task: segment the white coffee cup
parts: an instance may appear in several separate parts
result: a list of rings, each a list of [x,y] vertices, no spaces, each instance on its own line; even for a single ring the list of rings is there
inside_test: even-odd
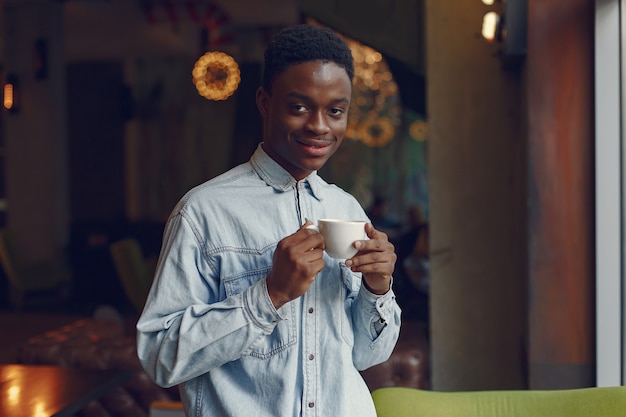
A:
[[[328,255],[337,259],[347,259],[353,257],[358,251],[354,246],[354,242],[358,240],[363,240],[368,239],[365,230],[366,221],[357,221],[334,219],[320,219],[317,225],[311,224],[306,228],[314,230],[323,235],[325,242],[325,250]]]

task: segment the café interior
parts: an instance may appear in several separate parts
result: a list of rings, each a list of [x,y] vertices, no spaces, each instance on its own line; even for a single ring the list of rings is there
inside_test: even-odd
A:
[[[195,0],[0,0],[0,75],[3,98],[0,121],[0,323],[6,345],[1,349],[0,362],[87,368],[129,368],[131,381],[81,409],[80,415],[109,415],[124,402],[132,415],[148,415],[154,402],[176,400],[176,392],[154,386],[138,368],[132,348],[136,318],[141,310],[159,252],[164,223],[172,207],[187,190],[247,160],[259,142],[261,123],[254,99],[261,78],[263,45],[280,29],[298,22],[331,27],[350,44],[355,60],[355,81],[348,129],[342,146],[319,174],[353,194],[393,242],[399,255],[393,282],[403,314],[403,330],[390,362],[362,373],[370,389],[398,386],[440,391],[577,389],[598,386],[598,353],[596,252],[594,54],[596,2],[589,0]]]

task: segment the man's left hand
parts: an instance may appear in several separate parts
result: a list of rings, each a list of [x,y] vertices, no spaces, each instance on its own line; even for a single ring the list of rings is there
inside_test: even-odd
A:
[[[384,294],[390,290],[391,277],[393,273],[397,257],[395,253],[395,248],[389,241],[387,235],[383,232],[376,230],[372,225],[368,223],[365,228],[369,240],[359,240],[353,243],[359,251],[353,258],[346,260],[346,265],[350,267],[353,272],[361,272],[367,289],[373,293],[379,295]]]

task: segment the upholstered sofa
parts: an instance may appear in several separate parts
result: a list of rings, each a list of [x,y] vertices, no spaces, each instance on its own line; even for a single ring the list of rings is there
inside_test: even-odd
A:
[[[131,377],[126,383],[108,392],[97,401],[93,401],[81,411],[80,415],[84,417],[145,417],[149,415],[150,404],[154,401],[169,401],[179,399],[177,389],[164,389],[151,382],[140,365],[136,352],[135,338],[115,321],[94,319],[89,318],[80,320],[62,327],[31,338],[17,350],[17,363],[30,364],[53,365],[91,369],[123,369],[131,372]]]
[[[84,417],[140,417],[149,415],[151,402],[178,401],[180,396],[176,388],[164,389],[151,382],[141,367],[136,354],[134,323],[122,325],[117,321],[87,318],[31,338],[18,349],[16,362],[27,364],[51,364],[61,366],[94,369],[123,369],[131,372],[131,378],[120,387],[116,388],[83,409],[80,414]],[[423,323],[412,321],[403,322],[400,339],[390,359],[386,362],[366,370],[362,373],[371,391],[384,387],[400,386],[421,389],[429,388],[429,361],[427,331]]]

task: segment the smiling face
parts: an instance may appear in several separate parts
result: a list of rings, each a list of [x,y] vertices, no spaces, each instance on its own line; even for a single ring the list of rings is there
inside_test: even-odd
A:
[[[346,130],[352,85],[346,70],[333,62],[316,60],[290,66],[274,78],[271,89],[271,93],[261,88],[257,91],[257,105],[263,118],[264,128],[263,147],[266,153],[284,168],[297,180],[301,180],[312,172],[321,168],[340,145]]]

